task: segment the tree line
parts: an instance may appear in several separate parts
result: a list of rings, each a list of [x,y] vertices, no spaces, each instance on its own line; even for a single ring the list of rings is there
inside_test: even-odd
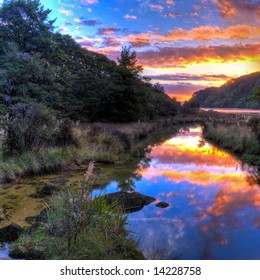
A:
[[[51,10],[43,8],[39,0],[12,0],[0,7],[0,114],[5,115],[11,112],[16,112],[18,107],[25,110],[37,103],[47,107],[58,117],[92,122],[96,121],[125,122],[141,120],[150,120],[157,116],[175,115],[180,104],[166,95],[162,86],[158,84],[154,85],[147,79],[141,76],[143,68],[137,64],[136,53],[129,47],[123,47],[117,63],[110,60],[104,55],[90,51],[82,47],[70,36],[54,32],[54,26],[55,20],[49,20]]]

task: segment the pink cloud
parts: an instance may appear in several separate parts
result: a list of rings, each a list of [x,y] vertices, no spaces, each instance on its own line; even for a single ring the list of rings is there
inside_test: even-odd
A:
[[[99,0],[81,0],[81,2],[88,4],[98,4],[99,2]]]
[[[149,8],[154,11],[157,11],[162,12],[164,9],[164,7],[160,5],[149,4]]]
[[[129,19],[131,19],[136,20],[137,18],[137,16],[126,14],[124,17],[124,18]]]

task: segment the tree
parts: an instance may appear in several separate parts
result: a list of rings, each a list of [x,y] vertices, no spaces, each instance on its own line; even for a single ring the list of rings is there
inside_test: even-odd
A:
[[[253,91],[253,95],[255,99],[260,101],[260,87],[258,86],[259,87],[255,87]]]
[[[124,46],[121,51],[121,56],[118,60],[119,67],[126,69],[135,77],[139,77],[139,74],[143,71],[143,67],[139,65],[136,65],[137,62],[136,53],[135,51],[131,51],[131,47],[128,47]]]
[[[15,42],[19,48],[19,51],[26,52],[43,52],[48,45],[55,20],[48,20],[48,17],[51,11],[52,10],[46,9],[41,5],[39,0],[13,0],[1,7],[0,12],[0,45],[4,44],[6,46],[11,42]]]
[[[35,102],[42,103],[56,109],[60,109],[60,100],[64,87],[60,84],[58,79],[59,73],[58,69],[51,65],[44,59],[40,58],[38,54],[33,55],[26,53],[20,53],[15,48],[0,56],[1,71],[0,80],[0,104],[4,105],[8,107],[17,103],[28,104]]]

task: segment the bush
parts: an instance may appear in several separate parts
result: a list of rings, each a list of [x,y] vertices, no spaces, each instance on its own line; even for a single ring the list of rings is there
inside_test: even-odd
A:
[[[43,146],[48,144],[52,141],[51,136],[53,129],[55,119],[51,113],[47,108],[42,105],[16,105],[12,107],[2,121],[2,126],[4,130],[3,147],[3,155],[8,156],[19,155],[27,151],[37,151]]]
[[[79,142],[74,135],[73,130],[73,122],[69,119],[64,119],[59,122],[58,129],[55,136],[54,134],[54,137],[56,142],[56,146],[66,147],[67,146],[74,146],[79,147]]]

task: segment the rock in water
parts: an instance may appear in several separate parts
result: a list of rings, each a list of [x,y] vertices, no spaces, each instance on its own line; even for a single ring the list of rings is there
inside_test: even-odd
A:
[[[23,229],[18,225],[13,223],[5,227],[0,229],[0,242],[10,242],[16,240],[23,231]]]
[[[121,191],[108,194],[104,196],[109,204],[110,204],[114,202],[118,202],[122,207],[124,212],[132,212],[141,210],[144,206],[148,205],[156,200],[155,198],[136,192],[132,192]]]
[[[165,208],[169,207],[169,204],[165,202],[160,202],[154,205],[160,208]]]

